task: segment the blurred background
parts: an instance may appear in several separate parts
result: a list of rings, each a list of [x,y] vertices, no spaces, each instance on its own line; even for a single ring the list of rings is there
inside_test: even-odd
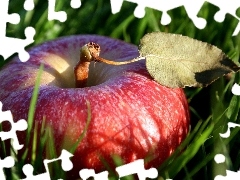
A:
[[[97,34],[119,39],[137,45],[145,33],[156,31],[162,31],[172,33],[182,34],[215,45],[221,49],[235,62],[239,62],[240,46],[240,34],[233,36],[232,35],[239,21],[228,13],[222,23],[215,22],[214,15],[220,8],[206,2],[197,15],[207,20],[207,24],[205,28],[201,30],[195,27],[192,21],[188,16],[184,7],[178,7],[168,12],[172,20],[170,24],[166,26],[160,24],[162,13],[163,12],[149,8],[145,8],[145,16],[142,18],[136,18],[133,13],[137,5],[128,1],[124,1],[119,13],[112,14],[110,0],[82,0],[81,8],[73,9],[70,5],[70,0],[56,0],[55,11],[65,11],[67,14],[67,19],[64,23],[56,20],[48,21],[47,17],[48,9],[48,1],[38,0],[34,0],[35,8],[31,11],[27,11],[23,9],[24,0],[10,0],[9,9],[9,13],[18,13],[21,18],[20,24],[15,25],[7,23],[6,36],[25,39],[24,31],[26,27],[31,26],[35,28],[36,34],[34,38],[35,42],[29,46],[32,46],[53,39],[63,36],[78,34]],[[185,179],[195,179],[199,177],[202,179],[213,179],[217,175],[226,175],[226,170],[238,171],[240,167],[240,128],[232,128],[230,137],[225,139],[220,137],[218,133],[224,133],[227,129],[227,123],[232,122],[240,124],[239,110],[240,104],[240,97],[236,96],[231,93],[231,88],[235,82],[240,83],[239,72],[219,79],[209,86],[205,88],[186,88],[185,92],[188,99],[191,112],[191,132],[182,147],[181,153],[175,154],[159,167],[159,175],[158,179],[164,178]],[[217,164],[214,160],[214,156],[220,153],[227,157],[224,163]],[[11,57],[4,61],[0,55],[0,68],[4,64],[11,60]],[[236,13],[240,18],[240,7]]]

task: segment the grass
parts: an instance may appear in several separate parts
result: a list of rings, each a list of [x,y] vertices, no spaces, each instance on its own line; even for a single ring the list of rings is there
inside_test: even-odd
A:
[[[21,14],[21,22],[17,25],[7,24],[7,36],[20,38],[24,38],[24,29],[28,26],[33,26],[36,30],[35,41],[31,46],[59,37],[75,34],[96,34],[108,36],[119,39],[138,45],[141,38],[145,33],[156,31],[162,31],[181,34],[216,45],[221,49],[232,59],[236,62],[239,62],[240,50],[240,35],[233,37],[232,34],[238,22],[235,18],[227,14],[224,22],[220,23],[216,22],[213,17],[218,10],[218,8],[206,2],[197,16],[207,19],[207,26],[202,30],[197,29],[188,17],[184,8],[180,7],[169,11],[172,21],[169,25],[164,26],[159,23],[163,12],[147,8],[145,17],[141,19],[135,18],[133,14],[136,4],[130,3],[125,1],[119,13],[113,15],[111,12],[110,2],[105,0],[82,0],[82,5],[80,9],[72,9],[68,0],[57,1],[56,8],[57,11],[62,10],[66,11],[68,15],[67,21],[63,23],[56,21],[47,21],[47,1],[34,0],[36,9],[28,12],[23,9],[23,0],[10,0],[9,10],[10,14],[15,12]],[[240,166],[240,128],[231,128],[231,136],[225,139],[220,137],[218,133],[224,133],[227,129],[227,123],[232,122],[240,124],[240,117],[239,113],[240,103],[240,97],[236,96],[231,93],[231,88],[235,82],[240,84],[240,74],[238,73],[231,77],[231,79],[221,78],[206,88],[186,88],[185,92],[189,102],[191,113],[191,131],[186,139],[182,144],[168,160],[158,168],[159,172],[158,179],[165,178],[184,179],[188,180],[195,179],[199,177],[203,179],[214,179],[215,175],[225,174],[226,170],[237,171]],[[225,163],[217,164],[214,160],[214,156],[219,153],[224,154],[226,158]],[[9,178],[17,179],[19,171],[17,168],[11,173],[7,168],[5,171]],[[29,119],[33,120],[34,106],[34,100],[30,110]],[[11,57],[5,61],[0,56],[0,67],[9,62]],[[34,167],[38,167],[41,161],[35,156]],[[46,136],[43,135],[41,141],[43,147],[46,142]],[[36,133],[33,137],[33,145],[35,140]],[[19,168],[23,165],[19,160]],[[37,93],[35,93],[34,98],[37,98]],[[2,142],[0,146],[5,146]],[[32,151],[37,151],[33,147]]]

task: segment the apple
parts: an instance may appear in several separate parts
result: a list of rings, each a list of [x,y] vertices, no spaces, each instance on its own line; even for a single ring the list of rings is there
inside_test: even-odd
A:
[[[107,59],[111,59],[115,61],[126,61],[139,56],[138,48],[134,45],[118,40],[106,37],[95,35],[76,35],[61,38],[43,43],[29,50],[30,58],[27,62],[23,63],[16,57],[0,70],[0,100],[3,104],[3,110],[11,110],[14,120],[27,119],[30,101],[35,83],[40,64],[44,64],[44,70],[41,77],[39,92],[34,119],[39,128],[44,120],[52,129],[56,148],[59,153],[63,148],[69,150],[77,140],[86,126],[89,109],[91,113],[91,120],[84,137],[78,146],[72,159],[74,167],[71,173],[72,178],[79,177],[78,172],[84,168],[92,168],[99,172],[106,169],[102,161],[102,159],[113,168],[116,168],[111,156],[118,155],[122,159],[124,163],[128,163],[138,159],[145,159],[146,167],[159,167],[162,162],[168,158],[184,139],[189,131],[189,107],[184,92],[181,88],[170,88],[160,85],[152,79],[146,69],[145,60],[140,61],[120,66],[116,66],[98,62],[90,62],[89,65],[88,79],[82,87],[76,87],[74,70],[80,59],[80,49],[86,44],[90,42],[95,42],[101,46],[100,56]],[[18,135],[20,143],[25,143],[25,132]],[[88,109],[87,102],[91,105]],[[40,141],[40,135],[37,140]]]

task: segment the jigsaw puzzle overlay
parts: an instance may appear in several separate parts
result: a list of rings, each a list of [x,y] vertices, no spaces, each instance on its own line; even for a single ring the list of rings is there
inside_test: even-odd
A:
[[[240,179],[240,170],[236,172],[228,170],[226,170],[226,176],[219,175],[215,176],[214,180],[231,180]],[[226,159],[224,155],[222,154],[216,154],[214,158],[214,159],[217,164],[224,163]],[[226,133],[224,133],[224,135],[227,135],[223,138],[226,138],[230,136],[230,132],[229,127],[238,127],[236,126],[240,127],[240,125],[233,123],[232,122],[230,126],[228,122],[228,129]],[[221,137],[224,137],[222,136],[223,134],[220,134]]]
[[[218,175],[213,179],[216,180],[227,180],[240,179],[240,171],[234,172],[235,171],[226,170],[226,176]],[[220,133],[220,136],[223,138],[228,138],[230,135],[230,128],[240,127],[240,124],[232,123],[233,122],[228,122],[228,128],[226,132],[224,133]],[[226,158],[225,157],[223,154],[216,154],[214,158],[214,159],[217,164],[224,163]],[[235,83],[232,88],[232,92],[235,96],[236,95],[240,96],[240,87],[239,85]]]
[[[40,180],[44,179],[47,180],[51,180],[50,173],[49,174],[48,164],[57,161],[61,161],[61,166],[64,171],[68,171],[72,169],[73,165],[70,159],[73,155],[67,151],[63,149],[59,157],[51,160],[45,159],[43,162],[46,172],[41,174],[33,175],[34,167],[30,164],[25,164],[22,169],[23,173],[27,177],[21,180]],[[22,119],[16,122],[13,121],[12,115],[10,111],[2,111],[2,104],[0,101],[0,124],[4,121],[8,121],[11,125],[11,129],[7,132],[3,131],[0,131],[0,137],[2,141],[9,139],[13,139],[13,148],[16,150],[20,150],[24,145],[20,145],[17,136],[16,131],[23,131],[27,129],[27,124],[26,120]],[[116,168],[116,170],[120,178],[134,174],[137,174],[139,180],[144,180],[147,178],[153,179],[157,177],[158,173],[156,168],[151,168],[146,170],[144,167],[144,161],[142,158],[131,163],[120,166]],[[104,171],[97,174],[95,172],[93,169],[83,169],[79,171],[79,177],[85,180],[92,177],[96,180],[108,180],[108,172]],[[3,168],[11,168],[15,165],[14,158],[9,156],[2,159],[0,159],[0,179],[4,180],[6,179]],[[220,175],[216,176],[214,180],[229,180],[233,179],[240,178],[240,171],[236,172],[226,170],[226,176],[222,176]],[[228,124],[228,128],[226,132],[219,135],[222,137],[227,139],[230,135],[230,128],[240,127],[240,125],[230,122]],[[217,154],[214,159],[218,163],[225,163],[225,156],[221,154]],[[236,85],[234,89],[239,88],[236,90],[239,94],[240,89],[240,85]]]
[[[49,174],[48,164],[53,162],[56,161],[61,160],[61,166],[64,171],[68,171],[72,169],[73,167],[73,165],[70,159],[73,155],[67,151],[66,150],[62,150],[61,154],[58,158],[50,160],[44,160],[44,166],[46,170],[46,172],[41,174],[35,175],[33,175],[33,173],[34,169],[32,165],[28,164],[24,165],[22,171],[23,169],[23,172],[26,176],[27,177],[21,180],[51,180],[50,173]]]
[[[135,174],[137,174],[139,180],[146,180],[146,178],[148,178],[152,179],[157,177],[158,175],[157,169],[155,168],[151,168],[147,170],[144,167],[144,161],[142,158],[131,163],[120,166],[116,168],[116,170],[119,176],[119,179],[123,177]],[[92,169],[83,169],[81,170],[80,170],[79,174],[82,179],[82,180],[86,180],[91,177],[95,178],[93,179],[96,180],[108,180],[108,174],[110,174],[106,171],[100,172],[102,173],[95,174],[95,171]]]
[[[213,179],[216,180],[232,180],[239,179],[240,177],[240,171],[235,172],[227,170],[226,171],[226,176],[218,175]],[[215,154],[214,160],[215,160],[217,164],[224,163],[225,161],[225,156],[221,154],[217,154],[216,156]]]
[[[182,6],[184,7],[189,17],[197,28],[202,29],[207,25],[207,20],[196,16],[205,2],[208,2],[220,8],[220,10],[215,14],[214,19],[218,22],[223,22],[227,13],[236,18],[239,22],[234,31],[233,36],[239,35],[240,29],[240,17],[235,14],[240,5],[240,0],[232,0],[231,2],[224,0],[194,0],[196,1],[188,0],[157,0],[125,0],[126,1],[137,4],[137,6],[133,13],[134,13],[135,17],[140,18],[144,17],[146,7],[162,11],[162,17],[160,21],[161,25],[166,25],[171,22],[171,18],[167,12],[175,8]],[[24,31],[26,39],[21,39],[9,37],[6,37],[6,33],[7,23],[16,24],[20,23],[20,15],[16,13],[8,14],[9,0],[0,0],[0,54],[6,59],[16,52],[23,63],[29,59],[29,55],[24,48],[34,42],[34,36],[36,33],[34,27],[26,27]],[[8,132],[0,131],[1,142],[11,138],[13,148],[16,150],[22,149],[24,145],[20,144],[15,131],[25,131],[27,128],[27,122],[23,119],[14,122],[10,111],[2,112],[2,104],[0,101],[0,123],[7,121],[11,124],[11,128]],[[68,171],[72,169],[73,165],[70,158],[74,155],[63,149],[61,154],[58,158],[49,160],[44,160],[44,165],[47,172],[33,176],[34,167],[30,164],[24,165],[22,170],[26,177],[24,180],[38,180],[42,179],[49,180],[51,179],[48,168],[48,164],[57,161],[62,161],[61,166],[64,171]],[[156,178],[158,174],[157,170],[155,168],[147,169],[149,170],[144,169],[144,161],[141,159],[134,162],[115,168],[119,175],[119,178],[133,174],[137,174],[139,179],[143,180],[147,178]],[[57,20],[63,23],[67,20],[67,13],[64,11],[55,12],[55,8],[56,0],[48,0],[48,20]],[[103,180],[108,179],[108,172],[106,171],[96,174],[93,169],[83,169],[79,171],[79,176],[83,179],[87,179],[92,176],[95,179]],[[0,159],[0,179],[5,180],[4,168],[12,168],[15,164],[14,158],[10,156]],[[215,180],[228,179],[240,179],[240,171],[236,172],[226,170],[226,176],[215,176]],[[111,0],[110,1],[113,14],[120,12],[124,0]],[[30,11],[34,9],[34,0],[25,0],[23,7],[26,11]],[[240,125],[229,122],[227,132],[219,135],[223,138],[226,138],[230,136],[230,128],[240,127]],[[70,0],[70,6],[75,9],[82,7],[81,6],[81,0]],[[225,162],[225,156],[221,154],[216,154],[215,159],[216,163],[220,164]],[[240,87],[237,83],[232,88],[232,94],[240,96]]]
[[[2,55],[4,59],[6,59],[15,53],[18,53],[19,58],[22,62],[26,62],[29,58],[29,55],[24,48],[34,42],[35,29],[32,27],[26,27],[24,32],[26,37],[26,39],[21,39],[9,37],[6,37],[6,24],[9,23],[14,24],[18,24],[20,21],[20,17],[18,13],[8,14],[8,12],[9,0],[1,0],[0,3],[0,55]],[[65,22],[67,18],[67,13],[63,11],[55,12],[55,6],[56,0],[48,0],[48,20],[57,20],[61,22]],[[34,0],[25,0],[24,6],[23,6],[25,10],[30,11],[34,9]],[[71,0],[70,3],[71,7],[75,9],[80,7],[81,5],[81,1],[79,0]]]
[[[23,145],[20,145],[18,141],[18,137],[17,136],[16,131],[23,131],[27,129],[27,121],[22,119],[16,122],[13,121],[13,119],[12,115],[10,111],[7,111],[3,112],[2,109],[2,104],[0,101],[0,123],[2,123],[4,121],[8,121],[11,125],[11,130],[7,132],[2,131],[2,133],[0,130],[0,137],[2,141],[9,139],[12,139],[13,143],[13,148],[17,150],[19,150],[23,148]]]
[[[19,150],[23,148],[23,145],[20,145],[18,139],[16,132],[17,131],[22,131],[26,130],[28,125],[26,120],[22,119],[16,122],[13,121],[13,119],[12,115],[10,111],[2,111],[2,107],[3,105],[1,101],[0,103],[0,125],[3,121],[7,121],[11,124],[11,128],[10,130],[6,132],[4,131],[0,131],[0,135],[1,141],[6,141],[4,140],[10,139],[13,141],[12,145],[14,149],[15,150]],[[61,154],[58,158],[49,160],[45,159],[43,163],[46,170],[46,172],[41,174],[35,175],[33,175],[33,170],[34,172],[33,166],[29,164],[24,165],[22,170],[26,177],[24,180],[51,180],[51,179],[48,168],[48,164],[49,164],[56,161],[61,161],[61,166],[64,171],[68,171],[72,169],[73,165],[70,159],[73,155],[67,151],[66,150],[62,150]],[[0,178],[1,180],[5,180],[6,179],[3,168],[12,168],[15,164],[14,158],[10,156],[3,158],[2,160],[0,157]]]
[[[236,11],[240,6],[240,0],[232,0],[231,3],[226,0],[194,0],[196,1],[188,0],[148,0],[149,1],[141,0],[125,0],[126,1],[131,2],[137,4],[134,14],[136,17],[140,18],[144,17],[146,7],[162,11],[162,17],[160,23],[165,26],[171,22],[171,18],[167,12],[175,8],[183,6],[185,9],[189,17],[197,28],[202,29],[207,25],[207,21],[202,18],[196,16],[206,1],[220,8],[220,10],[215,14],[214,19],[218,22],[223,22],[225,18],[226,14],[230,14],[234,17],[239,20],[239,22],[234,31],[232,36],[237,36],[240,31],[240,17],[236,15]],[[18,53],[20,60],[24,62],[29,59],[29,54],[25,51],[25,47],[34,42],[33,38],[36,33],[34,27],[26,27],[25,32],[26,39],[22,39],[6,37],[6,23],[17,24],[20,22],[20,17],[18,13],[8,14],[8,8],[9,0],[1,0],[0,3],[0,42],[0,54],[6,59],[15,53]],[[65,22],[67,18],[67,13],[63,11],[56,12],[55,9],[56,0],[48,0],[48,20],[57,20],[61,22]],[[124,0],[115,0],[110,0],[113,15],[114,14],[120,12],[122,4]],[[25,10],[30,11],[34,9],[34,0],[25,0],[24,7]],[[81,0],[71,0],[70,3],[71,7],[75,9],[80,8],[81,4]]]
[[[24,48],[28,45],[34,42],[33,38],[35,34],[35,29],[32,27],[28,27],[25,29],[25,33],[26,39],[20,39],[8,37],[6,37],[6,25],[8,22],[12,24],[18,24],[20,21],[20,17],[19,15],[15,13],[11,14],[8,14],[8,10],[9,0],[1,0],[0,3],[0,18],[1,16],[0,23],[0,55],[1,55],[6,59],[16,52],[19,54],[19,58],[23,61],[27,61],[29,59],[29,55],[25,50]]]
[[[196,16],[202,7],[205,2],[208,2],[220,8],[220,10],[215,14],[214,19],[218,22],[223,22],[225,18],[226,14],[230,14],[234,17],[239,20],[239,22],[233,34],[233,36],[235,36],[239,34],[240,30],[240,17],[236,15],[236,11],[240,6],[240,1],[238,0],[233,0],[230,2],[226,0],[176,0],[158,0],[160,1],[152,0],[145,1],[143,0],[125,0],[126,1],[138,4],[134,12],[135,17],[141,18],[144,17],[145,13],[145,9],[146,7],[157,10],[162,11],[162,15],[161,22],[162,25],[168,25],[171,21],[171,17],[167,14],[168,11],[178,7],[183,6],[185,9],[189,17],[197,28],[202,29],[206,26],[207,22],[205,19]],[[114,14],[119,12],[120,10],[124,0],[113,0],[109,0],[111,1],[112,13]]]
[[[49,173],[48,165],[56,161],[61,161],[61,167],[65,172],[70,170],[74,167],[70,159],[74,155],[63,149],[59,157],[51,160],[45,159],[43,162],[46,171],[47,172],[35,175],[33,174],[34,170],[33,166],[30,164],[25,164],[22,169],[23,174],[27,177],[21,180],[51,180],[50,171]],[[2,104],[0,101],[0,124],[4,121],[8,121],[11,125],[11,129],[7,132],[3,131],[0,131],[0,137],[2,141],[9,139],[13,139],[13,148],[16,150],[20,150],[24,145],[20,145],[17,137],[16,131],[23,131],[27,129],[27,122],[23,119],[16,122],[13,121],[12,115],[10,111],[2,111]],[[144,180],[148,178],[152,179],[157,177],[158,173],[155,168],[151,168],[146,170],[144,167],[144,159],[140,159],[125,165],[117,167],[116,170],[118,172],[119,178],[134,174],[137,174],[139,180]],[[83,169],[79,171],[79,175],[83,180],[87,180],[88,178],[92,177],[96,180],[108,180],[108,172],[106,171],[96,174],[93,169]],[[14,157],[9,156],[2,159],[0,159],[0,179],[2,180],[6,179],[3,168],[12,168],[15,164]]]
[[[232,88],[232,90],[231,90],[234,95],[240,96],[240,85],[239,85],[236,83],[235,83]]]

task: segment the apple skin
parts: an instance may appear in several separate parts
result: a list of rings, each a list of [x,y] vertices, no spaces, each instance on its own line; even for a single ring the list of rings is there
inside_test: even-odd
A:
[[[137,47],[122,41],[95,35],[78,35],[65,37],[55,40],[46,42],[29,50],[31,59],[23,64],[17,57],[1,69],[0,74],[0,100],[3,104],[3,110],[11,110],[15,121],[22,119],[27,119],[30,101],[38,71],[40,64],[44,63],[44,71],[41,77],[39,92],[35,115],[35,122],[40,126],[44,117],[48,125],[52,128],[56,147],[59,153],[63,148],[69,150],[81,134],[86,124],[88,114],[87,101],[90,103],[91,117],[91,121],[85,137],[78,146],[73,158],[74,167],[71,174],[74,177],[79,177],[78,172],[83,168],[92,168],[99,172],[106,169],[100,161],[101,157],[114,168],[113,162],[111,156],[114,154],[118,155],[123,159],[124,163],[128,163],[138,159],[143,159],[147,157],[151,157],[150,161],[146,163],[146,167],[159,167],[164,160],[176,149],[186,136],[189,130],[189,110],[186,98],[182,89],[178,88],[173,89],[160,85],[151,78],[146,69],[145,64],[145,60],[126,65],[118,66],[109,65],[97,62],[90,65],[89,83],[87,88],[74,88],[74,78],[73,69],[79,60],[79,52],[81,47],[89,42],[97,42],[101,47],[101,52],[99,56],[117,61],[123,61],[132,59],[139,56]],[[19,142],[25,143],[25,133],[19,133]]]

